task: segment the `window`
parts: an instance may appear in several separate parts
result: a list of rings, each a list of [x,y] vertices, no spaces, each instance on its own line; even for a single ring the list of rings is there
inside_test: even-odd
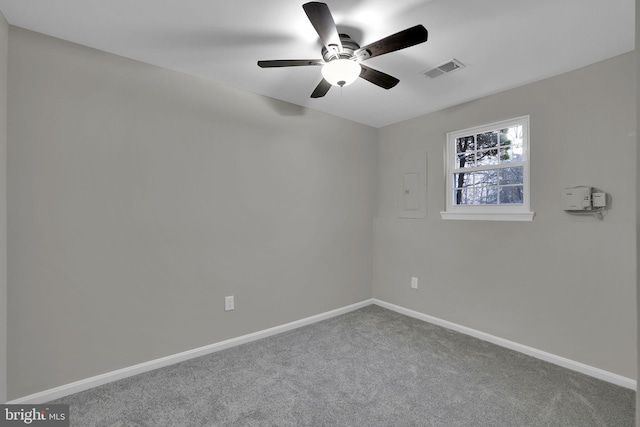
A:
[[[518,118],[448,133],[446,144],[446,210],[441,213],[443,219],[502,220],[531,221],[534,214],[529,211],[529,115]]]

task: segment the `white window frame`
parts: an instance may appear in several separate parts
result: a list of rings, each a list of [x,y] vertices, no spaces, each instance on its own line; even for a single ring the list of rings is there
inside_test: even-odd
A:
[[[529,115],[456,131],[446,133],[445,165],[446,207],[441,213],[442,220],[486,220],[509,221],[533,221],[534,212],[530,212],[530,152],[529,129]],[[454,203],[454,173],[461,170],[456,168],[456,142],[458,138],[512,127],[521,125],[523,128],[523,147],[522,162],[509,163],[509,167],[514,166],[523,166],[523,203],[516,205],[505,204],[501,205],[458,205]],[[464,171],[473,171],[475,168],[468,168]]]

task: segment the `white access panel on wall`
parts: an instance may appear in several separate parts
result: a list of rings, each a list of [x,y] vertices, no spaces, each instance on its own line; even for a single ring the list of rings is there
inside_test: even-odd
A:
[[[420,174],[418,173],[405,173],[403,179],[403,210],[408,211],[416,211],[420,210],[420,200],[419,196],[420,188],[420,180],[419,182]]]
[[[422,154],[398,158],[397,168],[398,190],[398,205],[399,218],[410,219],[417,219],[426,218],[426,193],[427,189],[426,182],[427,167],[426,152]]]

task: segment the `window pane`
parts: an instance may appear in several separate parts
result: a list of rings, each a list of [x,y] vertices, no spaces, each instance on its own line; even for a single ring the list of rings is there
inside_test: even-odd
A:
[[[458,154],[457,157],[456,168],[474,167],[475,165],[475,155],[473,154],[466,155],[464,154]]]
[[[498,203],[499,187],[479,187],[469,186],[471,187],[458,188],[454,189],[454,202],[458,205],[481,205],[496,204]]]
[[[474,190],[473,186],[468,188],[461,188],[454,191],[454,204],[459,205],[469,205],[474,204]]]
[[[519,185],[518,186],[500,187],[500,204],[523,204],[523,186]]]
[[[454,174],[454,180],[453,182],[454,188],[459,188],[468,187],[473,185],[473,174],[471,173],[458,173]]]
[[[523,166],[518,167],[514,167],[499,169],[499,175],[500,185],[517,184],[523,184]]]
[[[498,187],[477,187],[475,193],[475,199],[478,204],[497,204],[498,200]]]
[[[492,148],[498,146],[498,133],[494,131],[483,133],[477,135],[477,142],[476,140],[478,150]]]
[[[523,129],[521,125],[520,125],[500,130],[500,145],[515,145],[523,143]]]
[[[523,145],[512,145],[510,146],[505,146],[500,148],[500,162],[503,163],[519,162],[523,161]]]
[[[456,153],[466,153],[473,152],[475,149],[474,136],[467,136],[456,139]]]
[[[485,150],[477,152],[477,166],[494,165],[499,164],[498,149],[488,149],[490,150]]]
[[[474,185],[479,186],[498,186],[498,174],[496,169],[492,169],[490,170],[485,170],[474,172]]]

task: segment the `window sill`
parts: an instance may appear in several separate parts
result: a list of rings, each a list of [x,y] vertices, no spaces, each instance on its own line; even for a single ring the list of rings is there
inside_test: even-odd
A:
[[[497,221],[532,221],[534,216],[534,212],[443,212],[440,213],[443,220],[474,220]]]

